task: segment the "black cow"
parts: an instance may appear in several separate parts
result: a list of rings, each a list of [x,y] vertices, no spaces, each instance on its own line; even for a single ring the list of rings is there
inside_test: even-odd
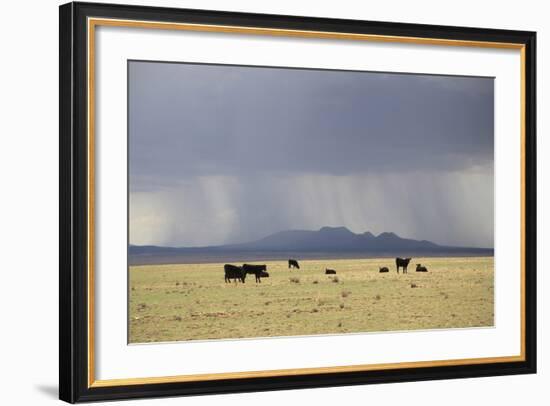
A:
[[[231,281],[232,278],[235,282],[236,284],[237,280],[239,280],[243,283],[245,283],[246,273],[245,271],[244,273],[243,267],[241,267],[229,264],[225,264],[224,266],[225,280],[226,283]]]
[[[325,274],[336,274],[336,271],[332,269],[326,269],[325,272]]]
[[[416,272],[428,272],[427,268],[423,266],[420,265],[422,264],[417,264],[416,268]]]
[[[401,258],[397,257],[396,260],[397,273],[399,273],[399,268],[402,267],[403,269],[403,273],[407,273],[407,268],[411,258]]]
[[[256,283],[261,283],[261,273],[267,271],[267,266],[265,265],[257,265],[243,264],[242,268],[245,273],[248,274],[254,274],[256,279]]]
[[[298,261],[294,259],[289,259],[288,262],[288,268],[290,269],[295,268],[300,269],[300,267]]]
[[[260,271],[260,277],[269,277],[269,273],[267,272],[262,271],[261,273]]]
[[[389,272],[389,269],[386,267],[379,267],[379,272],[381,273],[385,273]]]

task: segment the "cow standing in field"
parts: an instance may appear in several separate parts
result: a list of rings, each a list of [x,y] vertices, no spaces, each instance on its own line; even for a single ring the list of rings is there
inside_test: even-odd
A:
[[[397,273],[399,273],[399,268],[402,267],[403,269],[403,273],[407,273],[407,268],[411,258],[401,258],[397,257],[396,260]]]
[[[288,268],[290,269],[295,268],[300,269],[300,267],[298,261],[294,259],[289,259],[288,262]]]
[[[265,265],[257,265],[243,264],[242,268],[245,273],[248,274],[254,274],[256,279],[256,283],[261,283],[261,276],[262,272],[266,272],[267,270],[267,266]]]
[[[325,272],[325,274],[329,275],[330,274],[334,275],[335,273],[336,275],[336,271],[332,269],[326,269]]]
[[[229,264],[225,264],[224,267],[225,278],[225,282],[231,282],[231,279],[233,279],[235,283],[239,280],[243,283],[245,283],[246,274],[243,269],[243,267],[241,267]]]

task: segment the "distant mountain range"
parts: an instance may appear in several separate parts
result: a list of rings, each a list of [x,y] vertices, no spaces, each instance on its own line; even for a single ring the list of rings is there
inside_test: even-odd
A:
[[[273,260],[293,258],[301,259],[330,258],[350,258],[388,257],[397,256],[405,257],[424,256],[491,256],[495,253],[493,248],[456,247],[439,245],[429,241],[402,238],[392,232],[385,232],[376,236],[369,232],[356,234],[344,227],[324,227],[317,231],[299,230],[282,231],[268,236],[259,240],[245,243],[216,246],[196,247],[177,247],[145,246],[129,245],[129,265],[149,264],[186,263]]]

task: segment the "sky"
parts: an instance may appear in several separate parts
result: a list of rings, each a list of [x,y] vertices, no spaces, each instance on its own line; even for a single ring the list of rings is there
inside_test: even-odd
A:
[[[130,61],[128,82],[129,166],[129,232],[131,245],[204,246],[252,241],[279,231],[295,229],[315,230],[325,226],[344,226],[355,232],[394,232],[403,237],[429,240],[440,244],[473,247],[494,247],[494,79],[490,78],[239,66]]]

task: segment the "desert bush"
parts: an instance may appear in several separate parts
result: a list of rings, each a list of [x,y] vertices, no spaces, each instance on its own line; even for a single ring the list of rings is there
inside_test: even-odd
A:
[[[351,293],[351,291],[345,290],[341,292],[341,296],[344,298],[348,297]]]
[[[298,283],[296,284],[300,283],[300,279],[297,277],[292,277],[288,279],[291,281],[289,282],[294,283]]]

